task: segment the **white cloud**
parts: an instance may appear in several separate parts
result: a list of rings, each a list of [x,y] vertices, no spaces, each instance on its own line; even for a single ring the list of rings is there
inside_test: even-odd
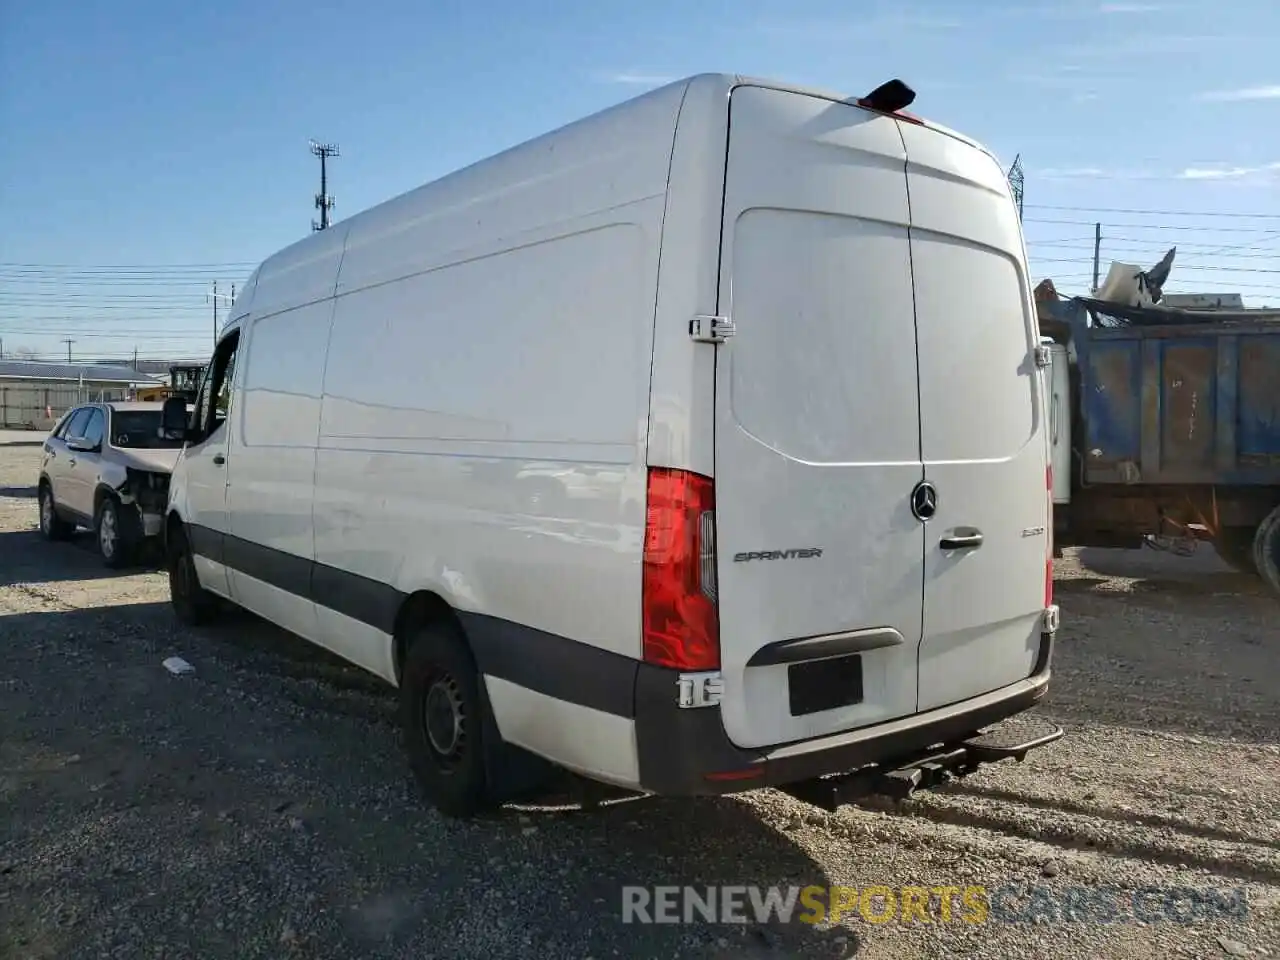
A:
[[[929,13],[898,10],[887,13],[852,19],[790,19],[782,21],[760,21],[755,26],[755,32],[766,35],[847,45],[858,43],[869,44],[881,43],[887,38],[898,39],[908,31],[928,31],[949,32],[961,29],[966,25],[965,21],[952,17],[941,17]]]
[[[1245,167],[1241,166],[1227,167],[1220,166],[1202,167],[1190,167],[1183,170],[1177,175],[1177,179],[1194,180],[1233,180],[1256,175],[1274,173],[1280,171],[1280,161],[1266,164]]]
[[[1199,95],[1196,99],[1208,102],[1228,102],[1251,101],[1280,99],[1280,84],[1232,90],[1210,92]]]
[[[1188,167],[1176,171],[1135,168],[1106,168],[1090,166],[1038,169],[1030,172],[1037,178],[1048,180],[1155,180],[1218,181],[1240,182],[1253,178],[1255,183],[1258,178],[1269,179],[1280,172],[1280,161],[1249,166],[1207,163]]]
[[[1036,177],[1051,180],[1090,179],[1129,180],[1154,179],[1160,175],[1148,171],[1136,170],[1108,169],[1096,167],[1073,167],[1071,168],[1048,168],[1034,171]]]
[[[666,75],[620,72],[609,74],[605,77],[607,82],[626,85],[659,87],[672,82],[679,78]]]

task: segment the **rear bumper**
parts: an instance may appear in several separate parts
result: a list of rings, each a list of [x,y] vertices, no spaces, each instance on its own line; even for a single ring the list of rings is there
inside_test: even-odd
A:
[[[635,728],[641,789],[655,794],[676,796],[717,795],[786,784],[891,761],[937,745],[959,742],[984,728],[1027,710],[1043,697],[1049,685],[1054,634],[1044,632],[1035,666],[1029,678],[979,697],[912,716],[809,741],[753,750],[739,748],[728,739],[717,707],[682,709],[676,703],[675,671],[642,664],[636,679]]]

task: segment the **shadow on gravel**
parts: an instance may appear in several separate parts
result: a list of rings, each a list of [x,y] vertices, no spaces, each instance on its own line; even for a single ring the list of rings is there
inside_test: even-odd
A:
[[[1132,582],[1118,595],[1127,596],[1137,593],[1189,596],[1202,596],[1232,594],[1263,595],[1267,592],[1260,578],[1234,570],[1218,557],[1209,544],[1201,544],[1191,556],[1180,556],[1170,552],[1146,548],[1130,550],[1091,548],[1079,549],[1077,556],[1082,568],[1099,576],[1063,579],[1055,582],[1055,589],[1061,587],[1064,593],[1091,592],[1106,594],[1113,591],[1095,589],[1109,582],[1106,578],[1122,578]]]
[[[210,629],[183,630],[165,602],[0,617],[10,645],[0,758],[7,785],[0,793],[0,819],[9,827],[3,858],[6,924],[0,942],[28,955],[78,955],[83,951],[238,958],[252,955],[514,957],[848,957],[858,948],[850,929],[823,930],[806,923],[623,923],[623,887],[744,886],[798,888],[834,883],[799,843],[812,828],[798,823],[794,835],[763,822],[751,806],[731,799],[626,800],[591,811],[522,805],[470,823],[445,820],[426,807],[416,793],[394,729],[348,709],[349,702],[368,703],[374,715],[395,704],[392,691],[256,618],[234,614]],[[171,677],[159,661],[177,652],[197,667],[191,676]]]
[[[17,583],[69,582],[117,577],[155,571],[163,567],[158,545],[153,543],[143,546],[134,565],[116,572],[105,567],[96,549],[95,539],[90,531],[80,530],[67,541],[51,542],[44,539],[39,530],[34,527],[28,530],[0,531],[0,587]]]
[[[898,808],[879,808],[892,815],[906,817],[920,817],[934,822],[992,831],[1084,852],[1102,852],[1142,861],[1158,863],[1183,870],[1191,867],[1250,882],[1269,884],[1280,884],[1280,868],[1232,851],[1202,854],[1193,850],[1177,849],[1122,831],[1093,832],[1087,829],[1076,819],[1045,817],[1033,829],[1025,822],[998,811],[908,803]],[[1102,816],[1096,809],[1088,809],[1088,816]],[[1018,803],[1027,804],[1027,798],[1016,794]],[[1246,841],[1257,845],[1257,839]]]
[[[109,578],[145,569],[145,567],[117,572],[106,569],[96,551],[93,537],[85,533],[78,534],[69,541],[55,543],[44,540],[37,528],[23,531],[0,531],[0,587],[21,583],[57,583]]]
[[[1166,830],[1205,839],[1264,846],[1280,850],[1280,839],[1272,839],[1257,833],[1243,833],[1171,816],[1105,809],[1096,805],[1062,798],[1051,800],[1034,797],[1019,792],[959,781],[946,787],[948,793],[987,798],[1054,812],[1066,813],[1112,821],[1123,824],[1137,823],[1160,830]]]
[[[0,498],[16,498],[35,499],[37,496],[37,488],[34,486],[0,486]]]
[[[1157,599],[1174,598],[1251,596],[1267,597],[1269,593],[1260,579],[1245,574],[1229,572],[1197,575],[1187,579],[1148,577],[1127,582],[1123,590],[1115,589],[1115,580],[1102,577],[1077,577],[1055,580],[1055,591],[1065,595],[1089,595],[1133,601],[1145,598]]]

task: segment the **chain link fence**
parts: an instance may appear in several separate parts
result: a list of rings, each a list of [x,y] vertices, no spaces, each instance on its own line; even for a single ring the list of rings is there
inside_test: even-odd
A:
[[[66,411],[81,403],[123,401],[131,398],[132,390],[128,386],[115,383],[55,384],[15,381],[0,383],[0,429],[25,429],[48,432]]]

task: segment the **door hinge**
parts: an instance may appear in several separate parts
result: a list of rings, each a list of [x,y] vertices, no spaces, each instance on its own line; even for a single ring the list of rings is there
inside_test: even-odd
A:
[[[1036,366],[1040,368],[1046,368],[1050,366],[1051,362],[1051,355],[1050,348],[1045,345],[1039,345],[1035,347],[1034,356]]]
[[[701,673],[681,674],[677,676],[677,706],[682,709],[698,708],[716,706],[720,704],[724,691],[723,677],[719,670]]]
[[[721,343],[735,334],[736,328],[733,320],[723,316],[697,315],[691,320],[689,329],[691,338],[698,342]]]

